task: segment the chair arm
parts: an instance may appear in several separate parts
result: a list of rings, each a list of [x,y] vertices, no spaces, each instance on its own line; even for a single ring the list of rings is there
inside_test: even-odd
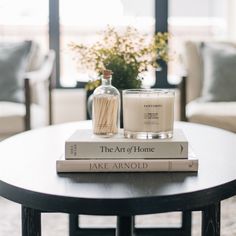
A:
[[[25,117],[25,130],[27,130],[31,129],[31,111],[30,106],[32,103],[32,87],[36,85],[41,83],[43,84],[47,84],[48,96],[48,106],[49,124],[52,124],[52,97],[51,93],[52,87],[52,81],[55,81],[55,52],[51,49],[47,55],[46,55],[43,63],[39,70],[28,72],[25,75],[24,83],[25,99],[25,108],[26,112]]]
[[[31,79],[30,80],[30,82],[31,84],[38,83],[48,80],[51,80],[51,78],[54,72],[55,60],[55,52],[52,50],[51,49],[47,55],[46,55],[44,60],[41,66],[38,70],[27,72],[25,74],[25,78]]]
[[[187,121],[186,112],[187,99],[186,92],[187,94],[186,88],[187,78],[187,74],[184,74],[180,77],[182,78],[179,84],[178,83],[178,87],[180,91],[180,120],[183,121]]]

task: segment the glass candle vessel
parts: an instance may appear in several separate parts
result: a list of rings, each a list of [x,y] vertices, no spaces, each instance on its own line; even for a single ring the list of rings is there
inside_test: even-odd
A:
[[[129,89],[123,91],[123,108],[124,130],[124,136],[127,138],[146,139],[163,138],[161,139],[173,137],[174,114],[174,101],[175,95],[174,90],[162,89]]]

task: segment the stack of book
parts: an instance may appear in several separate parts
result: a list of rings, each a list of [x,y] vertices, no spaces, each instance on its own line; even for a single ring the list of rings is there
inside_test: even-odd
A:
[[[193,172],[198,170],[198,160],[193,153],[189,151],[189,144],[182,130],[174,130],[173,138],[169,139],[151,139],[147,140],[129,139],[125,139],[122,132],[111,138],[103,138],[92,134],[92,130],[85,129],[76,131],[65,143],[65,155],[61,159],[57,160],[56,165],[57,172],[137,172],[179,172],[183,171],[188,172]]]

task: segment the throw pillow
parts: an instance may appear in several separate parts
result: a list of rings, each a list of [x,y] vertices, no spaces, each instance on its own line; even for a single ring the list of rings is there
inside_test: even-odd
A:
[[[24,93],[23,92],[23,78],[25,71],[27,67],[27,60],[31,47],[31,41],[24,41],[19,43],[1,43],[0,46],[0,101],[23,102]]]
[[[236,48],[232,44],[220,43],[205,43],[202,45],[203,67],[203,77],[204,75],[203,84],[202,95],[201,100],[204,101],[215,101],[213,102],[222,101],[236,101]]]

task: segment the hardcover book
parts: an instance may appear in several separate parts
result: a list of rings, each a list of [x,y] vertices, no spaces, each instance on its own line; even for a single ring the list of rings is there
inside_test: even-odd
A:
[[[134,159],[146,159],[144,158],[151,159],[161,158],[164,159],[166,158],[171,159],[187,159],[188,155],[188,142],[182,130],[178,129],[174,130],[173,138],[169,139],[149,139],[145,140],[135,139],[130,139],[124,138],[122,129],[118,134],[111,138],[105,138],[98,136],[94,135],[90,129],[82,129],[76,131],[65,143],[65,159],[116,159],[116,158],[120,159],[124,158],[125,159],[129,158]]]
[[[187,159],[95,159],[67,160],[63,157],[62,159],[56,161],[56,168],[58,173],[75,172],[196,172],[198,169],[198,160],[194,157],[190,157]]]

